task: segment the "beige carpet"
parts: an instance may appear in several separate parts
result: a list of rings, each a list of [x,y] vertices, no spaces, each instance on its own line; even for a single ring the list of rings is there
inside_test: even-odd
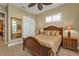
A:
[[[28,51],[27,50],[25,51],[22,50],[22,45],[20,45],[22,44],[10,47],[4,47],[0,48],[0,55],[5,56],[32,56],[32,54]],[[79,54],[79,52],[74,52],[74,51],[61,48],[59,51],[60,52],[56,55],[61,56],[78,56]]]
[[[61,48],[58,53],[57,55],[60,56],[79,56],[79,52],[77,52],[67,49],[65,49],[61,47]]]
[[[32,56],[32,54],[28,51],[27,50],[25,51],[22,50],[22,44],[17,45],[9,47],[5,46],[4,42],[2,41],[4,40],[0,40],[0,56]],[[71,51],[73,50],[64,49],[61,47],[57,55],[58,56],[79,56],[79,52]]]

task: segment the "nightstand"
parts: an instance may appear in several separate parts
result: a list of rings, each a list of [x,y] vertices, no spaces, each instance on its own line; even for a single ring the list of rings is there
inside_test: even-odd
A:
[[[77,39],[73,38],[69,38],[65,37],[63,39],[63,48],[71,49],[72,50],[77,51]]]

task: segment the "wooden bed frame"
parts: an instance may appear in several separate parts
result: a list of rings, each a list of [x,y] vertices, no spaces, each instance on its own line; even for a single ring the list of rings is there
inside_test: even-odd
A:
[[[53,56],[54,54],[51,48],[41,45],[36,39],[37,38],[31,37],[26,37],[28,38],[23,38],[23,49],[24,51],[26,47],[33,55],[38,56],[51,56],[51,52]],[[46,30],[55,30],[60,31],[60,33],[63,39],[63,30],[64,29],[53,26],[50,26],[43,29]]]

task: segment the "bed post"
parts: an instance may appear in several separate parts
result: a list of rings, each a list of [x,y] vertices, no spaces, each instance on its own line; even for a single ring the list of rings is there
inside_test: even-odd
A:
[[[25,50],[25,38],[23,38],[23,50]]]

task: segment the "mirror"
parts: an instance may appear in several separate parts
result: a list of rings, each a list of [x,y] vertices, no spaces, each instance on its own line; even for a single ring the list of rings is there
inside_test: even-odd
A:
[[[21,38],[22,36],[22,19],[18,19],[18,18],[11,17],[11,31],[12,29],[11,37],[12,39]]]

